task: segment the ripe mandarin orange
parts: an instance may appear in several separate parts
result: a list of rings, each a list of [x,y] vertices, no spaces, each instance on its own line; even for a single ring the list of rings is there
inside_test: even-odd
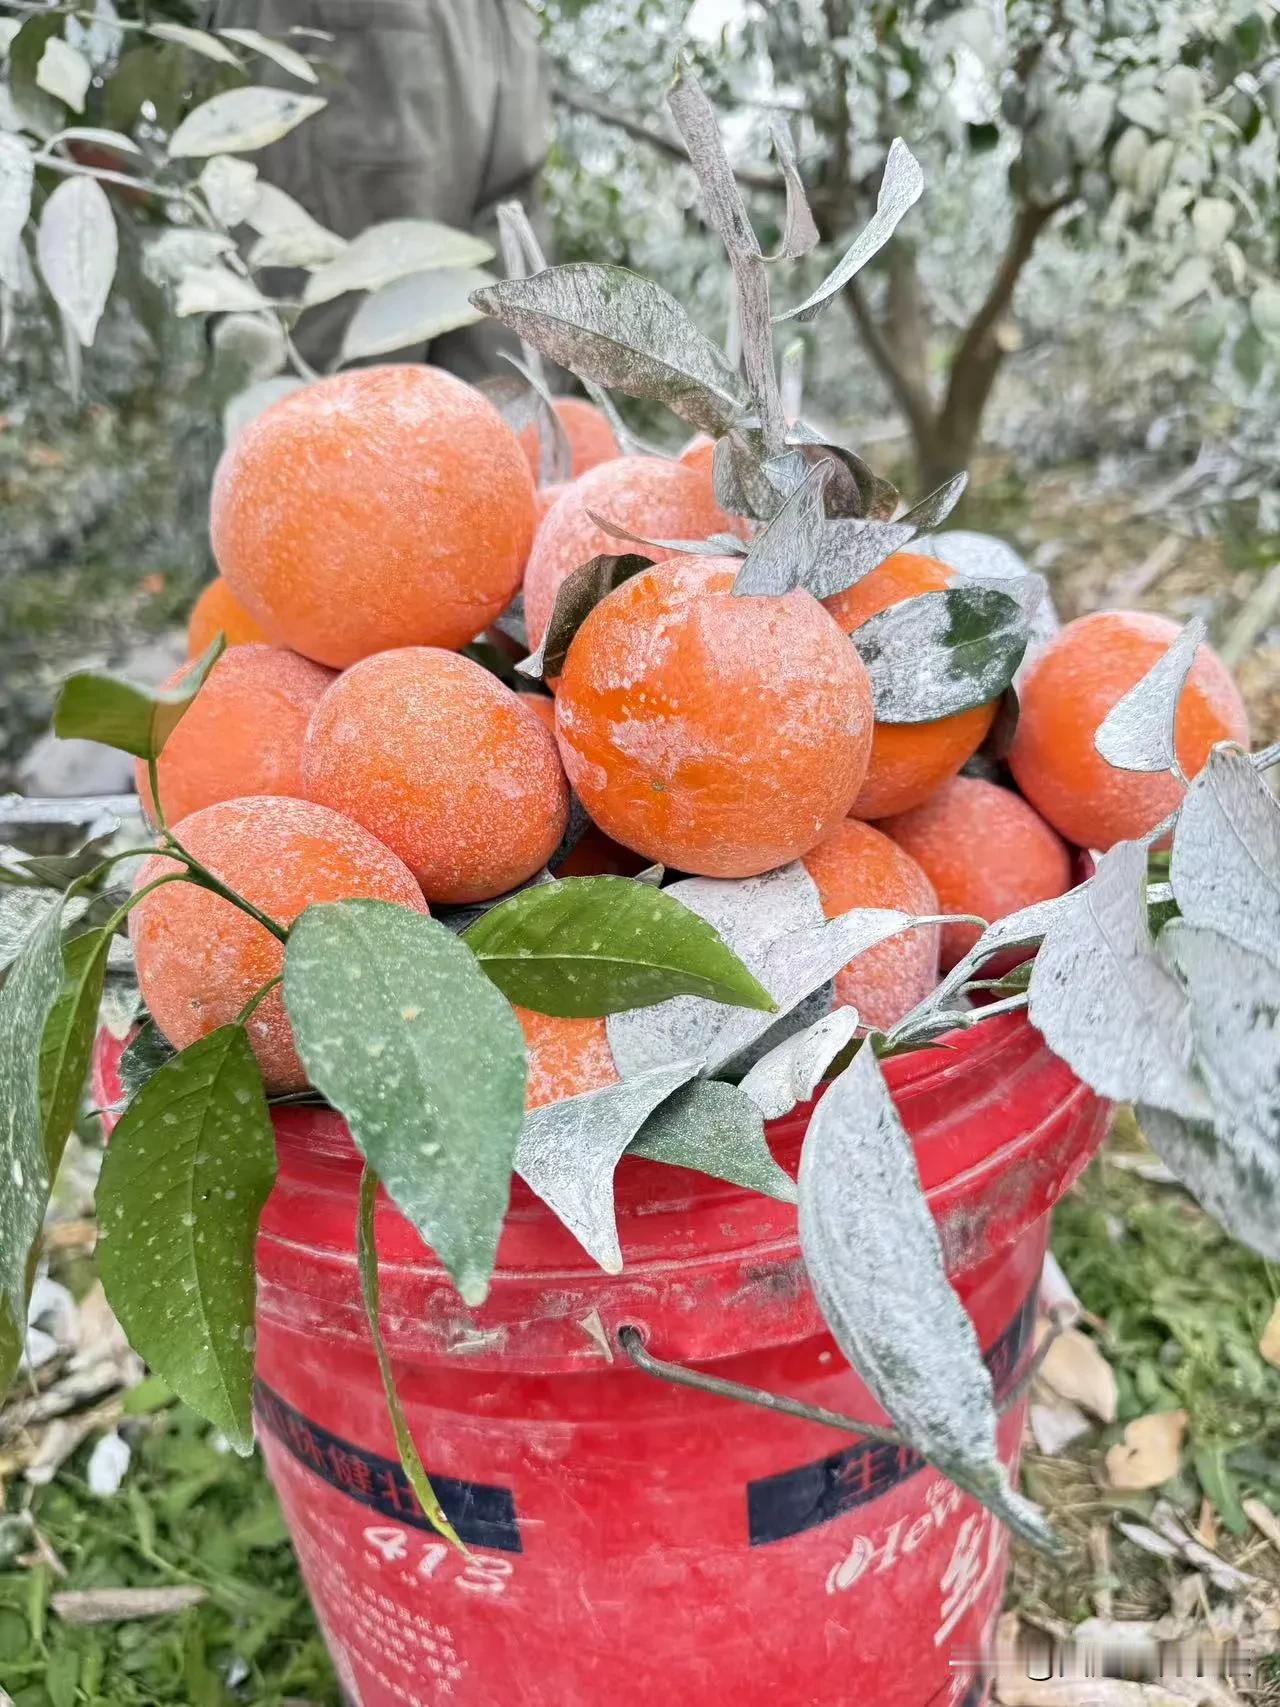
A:
[[[1043,816],[1071,843],[1100,850],[1146,833],[1177,805],[1184,791],[1173,775],[1128,772],[1111,767],[1094,749],[1094,737],[1105,716],[1167,650],[1179,629],[1170,619],[1148,613],[1115,611],[1095,613],[1068,623],[1037,657],[1020,684],[1021,713],[1009,761],[1020,789]],[[1242,700],[1226,667],[1209,647],[1201,645],[1181,697],[1176,720],[1176,750],[1187,777],[1197,774],[1217,741],[1249,742],[1248,719]]]
[[[430,366],[392,366],[354,369],[312,384],[276,402],[238,433],[223,455],[214,482],[210,525],[215,556],[235,595],[275,639],[323,663],[344,667],[378,651],[412,644],[460,648],[506,608],[518,586],[536,523],[533,484],[519,441],[489,402],[470,386]]]
[[[1034,903],[1062,894],[1072,886],[1071,852],[1064,842],[1027,802],[1009,790],[980,779],[958,776],[945,783],[927,802],[899,816],[881,821],[880,828],[917,862],[932,883],[942,912],[977,915],[991,923]],[[941,966],[945,972],[963,958],[981,934],[977,927],[957,923],[943,928]]]
[[[266,645],[240,645],[223,652],[191,706],[168,739],[158,765],[161,802],[171,823],[217,801],[241,797],[245,794],[295,796],[301,792],[301,755],[309,718],[335,676],[333,672],[294,653]],[[149,815],[154,816],[147,766],[141,759],[135,765],[136,788]],[[186,672],[186,665],[163,685],[177,686]]]
[[[411,872],[378,840],[343,816],[303,800],[252,796],[217,803],[182,820],[174,829],[183,846],[228,886],[284,927],[312,904],[359,897],[393,902],[423,914],[427,909]],[[190,883],[168,883],[135,905],[129,921],[140,989],[159,1028],[171,1043],[182,1049],[222,1025],[233,1022],[250,998],[283,969],[283,947],[270,932],[228,901]],[[300,1090],[306,1082],[278,987],[261,1002],[247,1024],[268,1092]],[[136,888],[180,865],[158,854],[142,866]]]
[[[680,452],[677,460],[684,466],[702,474],[710,481],[713,474],[713,466],[716,441],[707,434],[698,433],[688,442]]]
[[[868,775],[852,813],[860,819],[877,819],[899,813],[921,803],[948,778],[955,775],[980,746],[995,717],[997,702],[921,724],[875,724]],[[920,594],[945,589],[952,581],[952,572],[935,560],[916,553],[900,552],[892,555],[854,586],[823,601],[845,632],[852,633],[874,614]]]
[[[193,607],[189,621],[187,639],[187,656],[192,659],[202,655],[220,631],[225,635],[228,647],[256,643],[269,643],[269,637],[260,625],[239,602],[224,579],[218,575],[202,592]]]
[[[538,488],[535,495],[536,511],[536,524],[539,528],[562,494],[569,489],[571,482],[560,482]]]
[[[589,510],[647,539],[681,538],[700,539],[731,528],[730,520],[717,505],[704,479],[678,463],[654,457],[623,457],[601,465],[570,485],[540,525],[528,561],[524,582],[525,611],[531,646],[537,647],[545,632],[559,587],[574,569],[599,554],[634,554],[657,560],[665,553],[612,536],[590,519]]]
[[[555,400],[555,409],[568,438],[572,459],[570,478],[575,478],[604,462],[617,458],[621,453],[613,428],[604,413],[589,402],[573,396]],[[520,441],[535,481],[539,477],[540,454],[540,420],[535,420],[521,432]]]
[[[557,737],[570,780],[592,820],[615,841],[678,870],[717,877],[743,876],[770,870],[806,852],[846,814],[862,782],[870,743],[871,686],[856,652],[817,602],[801,590],[779,597],[734,597],[735,563],[687,556],[658,564],[618,587],[589,614],[570,645],[557,694]]]
[[[940,908],[932,885],[922,868],[887,836],[859,820],[848,819],[834,828],[802,860],[818,889],[825,916],[833,919],[856,908],[898,909],[914,916],[936,914]],[[939,926],[910,929],[860,954],[835,976],[835,1004],[855,1007],[863,1024],[885,1029],[898,1021],[929,993],[938,980]]]
[[[572,1019],[548,1016],[518,1006],[513,1008],[525,1038],[528,1057],[526,1105],[529,1109],[615,1084],[619,1078],[608,1041],[605,1020],[596,1018]]]
[[[451,903],[478,901],[505,893],[538,871],[558,845],[567,821],[569,796],[554,737],[525,700],[473,661],[436,648],[403,648],[370,657],[343,674],[326,693],[313,714],[303,748],[303,785],[307,797],[348,815],[382,840],[415,872],[429,901]]]

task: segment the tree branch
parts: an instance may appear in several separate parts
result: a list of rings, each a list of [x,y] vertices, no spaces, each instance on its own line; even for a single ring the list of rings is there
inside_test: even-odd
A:
[[[553,98],[568,109],[594,118],[615,128],[634,139],[673,159],[687,164],[689,157],[680,139],[664,129],[650,125],[617,111],[606,102],[585,91],[557,82],[553,88]],[[742,187],[767,193],[786,194],[785,180],[780,175],[735,168],[734,176]]]

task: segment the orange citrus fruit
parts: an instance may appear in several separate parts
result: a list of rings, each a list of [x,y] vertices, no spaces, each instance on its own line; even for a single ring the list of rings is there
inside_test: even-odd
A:
[[[572,1019],[544,1015],[518,1006],[514,1010],[523,1032],[528,1054],[526,1105],[530,1109],[617,1083],[619,1078],[608,1041],[605,1020],[596,1018]]]
[[[239,602],[224,579],[219,575],[203,590],[192,609],[187,632],[187,658],[196,658],[203,654],[219,632],[225,634],[227,647],[255,643],[269,643],[269,637],[260,625]]]
[[[556,399],[554,407],[568,438],[572,458],[570,478],[575,478],[604,462],[617,458],[620,450],[614,431],[607,417],[592,403],[576,397]],[[535,420],[519,435],[534,481],[539,477],[540,454],[540,420]]]

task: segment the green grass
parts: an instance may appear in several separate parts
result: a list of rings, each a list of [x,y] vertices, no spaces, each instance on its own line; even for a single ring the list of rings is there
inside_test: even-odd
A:
[[[84,1483],[85,1450],[30,1502],[39,1530],[69,1572],[64,1585],[47,1566],[21,1568],[15,1558],[32,1544],[26,1524],[0,1518],[0,1679],[18,1707],[221,1707],[234,1702],[275,1707],[290,1698],[336,1707],[340,1699],[260,1457],[247,1460],[216,1450],[208,1427],[187,1410],[175,1405],[150,1418],[122,1487],[112,1498],[95,1498]],[[207,1589],[208,1600],[180,1613],[136,1622],[77,1627],[59,1621],[49,1601],[58,1588],[155,1587],[191,1584]],[[9,1513],[21,1507],[23,1491],[19,1483],[9,1490]],[[234,1690],[226,1686],[233,1667],[242,1674]]]

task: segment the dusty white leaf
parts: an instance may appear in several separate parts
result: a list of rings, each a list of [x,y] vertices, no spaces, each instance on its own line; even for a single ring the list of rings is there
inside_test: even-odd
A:
[[[82,141],[134,156],[142,156],[143,150],[132,139],[121,132],[89,125],[68,126],[58,133],[58,140],[66,142]]]
[[[99,1497],[108,1497],[118,1492],[131,1461],[131,1449],[119,1433],[114,1430],[98,1439],[90,1456],[86,1470],[86,1480],[91,1493]]]
[[[808,585],[823,545],[825,524],[824,493],[833,468],[829,462],[816,463],[802,484],[790,495],[763,531],[753,540],[732,587],[735,595],[779,595]]]
[[[58,35],[51,35],[46,42],[36,69],[35,80],[39,87],[77,112],[83,112],[86,94],[92,79],[92,67],[83,55]]]
[[[491,244],[441,223],[425,219],[405,218],[372,224],[351,241],[339,257],[314,272],[306,285],[302,302],[306,308],[352,291],[375,291],[404,278],[437,269],[480,268],[494,256]]]
[[[211,268],[221,257],[234,249],[234,242],[223,233],[187,228],[171,227],[162,232],[145,245],[142,263],[145,276],[157,285],[177,285],[190,270]]]
[[[53,190],[43,208],[37,235],[37,256],[41,273],[57,305],[71,325],[81,345],[91,345],[115,275],[118,250],[117,228],[106,193],[93,178],[81,176],[66,179]]]
[[[224,364],[230,364],[245,384],[267,379],[279,373],[287,359],[287,347],[284,332],[277,317],[270,314],[244,312],[227,314],[219,319],[213,330],[211,340],[213,349]]]
[[[1047,1456],[1057,1456],[1077,1440],[1090,1433],[1095,1425],[1079,1407],[1069,1401],[1040,1399],[1033,1399],[1029,1405],[1028,1422],[1038,1451]]]
[[[515,1158],[515,1171],[559,1219],[607,1274],[621,1273],[622,1261],[614,1210],[613,1183],[616,1166],[628,1145],[661,1102],[697,1073],[697,1062],[686,1061],[664,1066],[621,1083],[541,1106],[527,1111]]]
[[[1280,1159],[1280,966],[1214,932],[1175,918],[1160,936],[1160,949],[1176,969],[1189,993],[1196,1065],[1209,1090],[1219,1130],[1228,1129],[1240,1142]]]
[[[1039,1545],[1051,1544],[1051,1533],[1041,1513],[1011,1490],[998,1456],[993,1386],[972,1322],[946,1276],[938,1231],[922,1190],[911,1143],[894,1106],[873,1049],[865,1046],[820,1100],[807,1130],[799,1170],[800,1247],[821,1311],[841,1350],[907,1440],[946,1475],[994,1510],[1023,1537]]]
[[[230,155],[216,154],[207,160],[199,175],[198,184],[215,218],[224,226],[233,227],[243,222],[252,210],[258,197],[258,169],[255,163]]]
[[[7,54],[13,40],[22,28],[22,19],[6,19],[0,21],[0,55]]]
[[[741,880],[683,879],[663,891],[708,921],[776,1000],[777,1013],[771,1014],[713,1003],[697,997],[677,997],[650,1007],[609,1016],[606,1023],[617,1069],[626,1077],[674,1059],[697,1059],[706,1073],[715,1074],[751,1046],[806,997],[823,986],[856,955],[906,930],[931,922],[888,909],[858,909],[827,922],[814,883],[800,862],[760,876]]]
[[[548,356],[592,383],[661,402],[691,425],[717,435],[749,407],[749,396],[739,375],[723,354],[697,328],[681,305],[657,286],[622,267],[575,263],[550,268],[528,279],[501,281],[479,294],[476,304]]]
[[[1030,573],[1027,563],[1015,549],[996,536],[965,529],[950,529],[931,533],[920,539],[919,549],[961,574],[980,579],[1008,580]]]
[[[318,82],[317,71],[307,59],[287,44],[253,29],[237,27],[225,27],[217,31],[219,35],[272,61],[282,69],[304,81],[313,84]]]
[[[654,1111],[629,1148],[627,1154],[704,1173],[788,1203],[796,1202],[795,1182],[774,1159],[765,1137],[762,1114],[738,1086],[698,1079],[679,1088]]]
[[[1077,161],[1082,165],[1090,162],[1103,148],[1116,108],[1116,93],[1099,82],[1092,82],[1077,91],[1066,107],[1066,125]]]
[[[1280,1369],[1280,1301],[1276,1302],[1259,1341],[1259,1349],[1263,1358],[1275,1368]]]
[[[533,360],[525,361],[526,346],[522,346],[522,356],[518,357],[508,352],[502,352],[503,358],[517,370],[535,396],[539,405],[537,414],[539,450],[538,481],[540,485],[560,484],[572,478],[572,447],[567,430],[555,407],[555,400],[546,385],[541,363],[536,351],[526,350]]]
[[[1064,1399],[1081,1406],[1103,1423],[1112,1423],[1116,1417],[1118,1397],[1115,1373],[1094,1340],[1079,1330],[1072,1328],[1059,1335],[1050,1348],[1040,1369],[1040,1378]]]
[[[820,240],[796,158],[792,135],[785,119],[777,115],[771,120],[770,131],[775,154],[784,177],[786,188],[786,206],[784,230],[780,254],[781,258],[796,259],[810,252]]]
[[[957,996],[969,982],[979,975],[985,962],[997,954],[1040,944],[1052,923],[1072,907],[1076,889],[1065,895],[1033,904],[988,925],[975,945],[924,1000],[894,1028],[894,1037],[936,1008],[954,1006]]]
[[[1122,1440],[1107,1451],[1105,1462],[1107,1480],[1112,1487],[1135,1490],[1158,1487],[1176,1475],[1180,1466],[1181,1450],[1186,1431],[1187,1413],[1181,1409],[1150,1414],[1127,1424]]]
[[[252,84],[215,95],[185,117],[169,141],[169,152],[173,158],[210,156],[218,154],[252,152],[279,139],[327,104],[323,98]]]
[[[438,268],[409,275],[385,285],[361,302],[345,330],[340,358],[341,363],[392,352],[429,342],[449,331],[475,323],[484,317],[470,302],[473,291],[492,281],[492,276],[478,268]]]
[[[1188,1121],[1166,1110],[1142,1104],[1135,1106],[1136,1121],[1148,1142],[1191,1195],[1235,1237],[1272,1262],[1280,1262],[1280,1161],[1272,1151],[1259,1149],[1247,1133],[1237,1133],[1204,1121]]]
[[[239,68],[241,63],[239,57],[217,37],[199,29],[170,22],[160,22],[149,26],[149,33],[159,39],[177,44],[212,60]]]
[[[914,527],[906,521],[885,522],[853,518],[827,520],[821,546],[808,581],[809,590],[820,600],[848,589],[863,579],[895,552],[907,546],[915,537]]]
[[[1174,832],[1170,876],[1181,915],[1191,924],[1212,929],[1258,954],[1280,961],[1280,806],[1245,754],[1226,747],[1217,747],[1190,786]]]
[[[18,137],[0,130],[0,282],[15,290],[19,289],[22,275],[18,259],[21,237],[30,211],[34,178],[34,165],[30,148]]]
[[[774,317],[778,322],[792,319],[811,320],[836,295],[887,242],[901,219],[923,192],[924,178],[918,162],[900,138],[894,138],[887,156],[875,214],[847,250],[835,268],[811,296],[798,306]]]
[[[766,1120],[780,1118],[811,1097],[833,1061],[854,1037],[859,1021],[856,1009],[844,1005],[825,1015],[805,1029],[783,1040],[751,1068],[741,1082],[740,1088],[756,1105]]]
[[[329,263],[346,251],[347,241],[321,225],[295,199],[271,184],[259,181],[253,201],[242,218],[261,238],[249,252],[248,261],[253,268],[271,266],[314,268]]]
[[[221,266],[194,267],[184,272],[178,283],[175,310],[178,317],[208,313],[243,311],[269,308],[270,302],[252,281]]]
[[[1183,689],[1206,631],[1204,621],[1198,617],[1188,623],[1148,672],[1110,710],[1096,731],[1093,745],[1109,766],[1131,772],[1165,772],[1177,768],[1175,737],[1176,716]]]
[[[889,723],[929,722],[997,699],[1009,685],[1026,649],[1030,623],[1017,595],[1021,583],[1008,583],[1008,589],[970,583],[918,595],[873,615],[854,630],[853,641],[871,677],[877,719]]]
[[[1194,1119],[1208,1117],[1209,1101],[1193,1075],[1191,1022],[1186,994],[1155,952],[1146,916],[1146,849],[1137,842],[1119,842],[1100,858],[1094,878],[1059,900],[1033,968],[1029,989],[1031,1019],[1051,1049],[1101,1095],[1119,1100],[1152,1103]]]
[[[86,56],[96,71],[110,66],[119,56],[124,44],[125,33],[118,20],[119,15],[113,0],[93,0],[91,16],[85,17],[88,8],[81,8],[81,16],[68,16],[64,27],[68,41]]]

